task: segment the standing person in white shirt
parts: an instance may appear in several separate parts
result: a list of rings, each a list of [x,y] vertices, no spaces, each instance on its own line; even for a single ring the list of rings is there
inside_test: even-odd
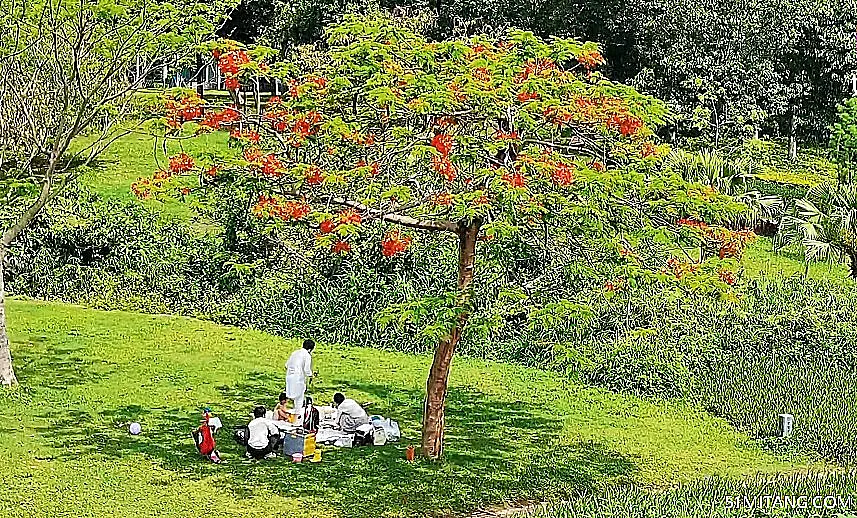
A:
[[[300,416],[304,406],[307,381],[313,374],[311,353],[315,347],[315,343],[311,340],[304,340],[302,348],[295,351],[291,354],[286,364],[286,395],[294,401],[294,405],[293,412]]]

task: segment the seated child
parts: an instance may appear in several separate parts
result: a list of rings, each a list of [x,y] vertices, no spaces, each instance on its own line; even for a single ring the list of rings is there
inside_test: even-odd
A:
[[[288,406],[288,402],[289,398],[285,392],[282,392],[279,397],[279,402],[276,406],[273,412],[272,420],[288,421],[288,416],[291,412]]]

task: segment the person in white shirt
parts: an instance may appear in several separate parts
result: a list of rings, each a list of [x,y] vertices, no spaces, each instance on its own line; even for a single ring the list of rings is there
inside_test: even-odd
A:
[[[315,343],[311,340],[304,340],[302,348],[295,351],[291,354],[286,364],[286,396],[294,401],[294,405],[293,412],[300,416],[304,407],[307,379],[313,375],[311,353],[315,347]]]
[[[269,458],[274,456],[274,451],[279,441],[280,437],[279,429],[272,420],[265,417],[267,412],[265,406],[259,406],[254,409],[254,419],[248,424],[249,434],[247,444],[247,455],[252,458],[259,459]]]
[[[355,433],[358,427],[365,424],[369,424],[370,420],[368,415],[362,407],[353,399],[348,399],[341,393],[334,394],[334,405],[337,409],[337,422],[340,429],[345,432],[350,433]]]

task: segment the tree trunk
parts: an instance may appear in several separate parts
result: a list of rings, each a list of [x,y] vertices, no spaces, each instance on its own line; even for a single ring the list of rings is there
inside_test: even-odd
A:
[[[205,75],[206,69],[202,54],[196,54],[196,83],[197,93],[199,97],[204,98],[205,90]]]
[[[850,266],[849,276],[853,279],[857,279],[857,251],[848,253],[850,261]]]
[[[792,105],[790,115],[789,142],[789,159],[794,160],[797,158],[796,125],[796,108]]]
[[[5,258],[5,254],[0,248],[0,385],[5,386],[9,386],[17,384],[17,380],[13,368],[9,342],[6,329],[5,306],[4,264]]]
[[[469,316],[466,310],[460,315],[458,323],[451,331],[448,337],[440,341],[436,350],[427,383],[422,432],[422,451],[427,458],[436,459],[442,456],[445,420],[445,405],[450,367],[455,348],[461,336],[462,330]],[[458,278],[459,306],[469,305],[471,287],[474,275],[476,243],[481,221],[475,221],[459,229],[459,273]]]

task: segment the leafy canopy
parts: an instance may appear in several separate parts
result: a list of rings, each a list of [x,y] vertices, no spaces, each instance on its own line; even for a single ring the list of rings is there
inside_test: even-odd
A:
[[[328,31],[328,50],[285,63],[266,64],[271,49],[248,49],[228,40],[211,47],[234,93],[256,75],[265,75],[288,81],[288,94],[271,100],[258,112],[238,103],[218,110],[192,95],[170,99],[165,105],[166,136],[179,135],[184,121],[197,120],[201,131],[228,128],[239,152],[230,159],[207,160],[181,155],[170,158],[170,168],[133,185],[139,196],[152,196],[167,188],[173,175],[201,172],[202,187],[228,184],[239,191],[253,193],[252,213],[277,228],[310,228],[318,250],[346,257],[378,221],[395,224],[382,238],[381,253],[391,258],[406,251],[420,231],[458,232],[475,226],[489,251],[522,242],[569,259],[604,260],[622,264],[625,275],[655,277],[676,271],[676,262],[667,263],[680,240],[700,237],[675,222],[680,218],[713,221],[744,207],[709,187],[689,183],[660,167],[668,148],[652,142],[652,129],[668,120],[665,104],[606,78],[595,69],[604,62],[597,44],[570,39],[542,40],[527,32],[511,30],[500,37],[434,42],[382,15],[370,18],[352,17]],[[424,301],[432,308],[451,305],[452,298],[445,296]],[[559,308],[576,307],[572,304],[556,303]]]

